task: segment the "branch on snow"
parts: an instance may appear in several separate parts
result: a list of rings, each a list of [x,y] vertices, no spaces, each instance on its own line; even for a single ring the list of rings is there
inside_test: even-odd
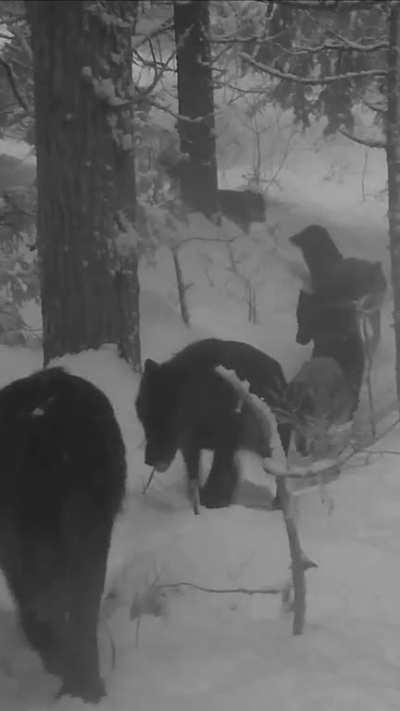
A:
[[[181,581],[176,583],[164,584],[157,586],[162,589],[178,589],[182,587],[187,587],[204,592],[216,594],[241,594],[245,595],[274,594],[280,594],[285,591],[287,587],[291,587],[291,583],[285,582],[280,585],[270,586],[266,586],[259,588],[246,588],[242,587],[234,588],[211,588],[188,582]],[[314,566],[309,567],[316,567],[315,563]]]

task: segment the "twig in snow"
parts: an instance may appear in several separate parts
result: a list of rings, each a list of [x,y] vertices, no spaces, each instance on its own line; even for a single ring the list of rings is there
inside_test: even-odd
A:
[[[142,490],[142,494],[145,495],[149,487],[154,476],[156,470],[154,466]]]

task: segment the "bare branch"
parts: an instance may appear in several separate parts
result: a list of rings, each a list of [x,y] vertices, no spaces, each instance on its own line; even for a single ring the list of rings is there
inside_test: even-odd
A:
[[[25,101],[21,95],[17,86],[13,71],[11,66],[2,58],[0,58],[0,64],[4,69],[6,73],[10,87],[17,101],[27,114],[29,114],[29,110],[27,105]]]
[[[229,45],[252,42],[263,43],[274,41],[282,36],[287,30],[282,30],[277,33],[273,35],[259,35],[255,34],[244,37],[245,36],[239,36],[234,33],[227,35],[215,37],[211,37],[210,40],[211,44],[229,44]]]
[[[136,50],[144,44],[149,40],[164,33],[173,29],[173,21],[168,20],[164,22],[159,26],[155,28],[151,31],[146,33],[142,33],[138,32],[135,35],[135,42],[133,45],[133,49]]]
[[[282,154],[279,163],[272,176],[267,180],[267,186],[271,186],[277,179],[279,174],[283,168],[288,156],[290,148],[291,143],[294,138],[300,131],[293,129],[287,141],[285,149]]]
[[[162,104],[152,97],[149,97],[149,104],[162,111],[163,111],[171,116],[175,119],[184,122],[193,123],[197,123],[202,122],[207,120],[210,115],[209,113],[204,116],[200,116],[192,118],[179,113],[175,112],[166,105]],[[217,111],[214,112],[214,116],[218,116],[218,113],[222,113],[224,109],[221,108],[219,112]],[[224,107],[226,109],[226,103]]]
[[[152,42],[149,39],[149,45],[152,58],[151,62],[142,58],[138,51],[134,49],[134,53],[139,57],[142,65],[150,67],[154,73],[153,79],[146,88],[136,87],[137,90],[141,97],[149,95],[154,89],[161,79],[164,73],[168,71],[175,71],[169,66],[174,58],[176,53],[174,49],[166,60],[161,62],[157,60]]]
[[[347,81],[353,79],[372,77],[386,77],[388,73],[388,69],[367,70],[363,70],[328,76],[314,77],[304,77],[294,73],[281,71],[275,68],[255,60],[248,54],[240,51],[239,55],[242,59],[258,70],[274,77],[303,84],[308,85],[325,85],[340,81]]]
[[[375,4],[372,1],[368,3],[366,0],[323,0],[323,6],[325,9],[336,10],[338,5],[347,7],[345,9],[361,9]],[[295,9],[307,10],[320,9],[321,7],[321,0],[284,0],[285,5],[289,6]]]
[[[280,594],[291,584],[288,582],[275,586],[267,586],[253,589],[240,587],[236,588],[210,588],[198,585],[188,582],[176,582],[178,583],[162,584],[157,587],[164,589],[178,589],[181,587],[187,587],[208,593],[219,594],[242,594],[252,596],[250,595],[263,594]]]
[[[362,145],[369,147],[369,148],[384,149],[387,147],[387,143],[385,140],[381,139],[363,138],[354,134],[353,134],[342,128],[338,132],[350,140]]]

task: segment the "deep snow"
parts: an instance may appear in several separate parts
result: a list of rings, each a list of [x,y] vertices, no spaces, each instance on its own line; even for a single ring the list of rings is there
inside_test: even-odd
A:
[[[259,587],[287,580],[289,556],[281,513],[269,511],[271,485],[249,457],[243,459],[244,478],[236,506],[220,511],[204,510],[195,518],[185,496],[182,466],[179,458],[167,473],[156,476],[145,497],[140,493],[149,473],[143,463],[143,434],[133,411],[138,380],[108,346],[100,351],[65,357],[60,362],[102,388],[112,401],[125,438],[129,462],[129,494],[114,533],[107,575],[107,587],[100,627],[100,647],[108,694],[98,711],[213,711],[269,708],[274,711],[388,711],[400,705],[400,568],[400,480],[398,473],[400,451],[400,428],[394,428],[371,448],[378,453],[362,453],[349,462],[339,479],[321,492],[317,487],[296,497],[303,548],[320,566],[308,572],[307,624],[303,637],[291,636],[291,615],[283,612],[279,596],[214,595],[186,588],[157,592],[151,586],[186,581],[209,587]],[[344,140],[317,148],[299,137],[279,175],[280,187],[269,187],[268,235],[262,226],[255,227],[252,234],[259,244],[241,239],[239,247],[248,254],[243,263],[258,284],[259,325],[248,325],[239,286],[227,275],[225,247],[192,243],[180,250],[186,281],[195,283],[188,294],[193,326],[188,330],[179,320],[170,254],[160,249],[157,267],[141,266],[141,304],[143,355],[163,360],[192,339],[212,334],[252,342],[280,360],[289,378],[307,357],[308,349],[294,344],[296,298],[304,273],[298,254],[288,244],[290,233],[317,221],[328,228],[345,254],[382,260],[388,269],[385,205],[378,194],[386,182],[381,154],[371,152],[367,177],[368,197],[362,203],[359,185],[364,153]],[[15,618],[13,604],[3,583],[0,588],[0,708],[15,711],[77,710],[86,707],[81,701],[65,698],[56,703],[52,698],[59,682],[43,672],[38,657],[26,647]],[[380,415],[392,412],[394,399],[394,351],[389,294],[384,307],[383,337],[374,364],[373,385]],[[41,351],[1,347],[0,386],[41,366]],[[129,619],[133,599],[137,609],[152,609],[158,614],[143,614],[137,631],[137,619]],[[234,186],[240,183],[240,173],[225,165],[225,183]],[[117,657],[113,666],[112,639]]]

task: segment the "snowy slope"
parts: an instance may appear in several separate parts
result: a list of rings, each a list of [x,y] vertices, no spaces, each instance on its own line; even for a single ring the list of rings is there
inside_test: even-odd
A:
[[[137,637],[136,621],[128,614],[134,597],[143,604],[152,583],[164,584],[188,581],[202,586],[219,588],[256,587],[283,582],[288,578],[288,553],[281,513],[239,506],[219,511],[202,510],[199,518],[193,515],[184,494],[182,467],[178,461],[173,471],[157,476],[145,497],[140,491],[148,473],[137,447],[141,435],[132,410],[135,380],[109,347],[99,351],[61,359],[72,370],[100,385],[111,398],[129,446],[130,494],[114,532],[107,579],[107,592],[114,591],[105,601],[100,628],[101,655],[109,696],[97,708],[116,711],[185,710],[260,708],[267,703],[270,708],[286,710],[393,709],[400,703],[400,614],[398,603],[400,580],[398,561],[400,550],[400,485],[397,456],[380,451],[400,451],[400,431],[394,430],[375,445],[376,455],[359,455],[326,493],[329,500],[322,503],[317,489],[298,497],[301,536],[306,552],[320,564],[318,569],[309,572],[307,624],[303,638],[292,638],[290,616],[282,612],[279,597],[209,594],[189,589],[169,590],[161,601],[161,616],[143,615]],[[36,654],[27,649],[17,627],[10,600],[3,589],[0,601],[1,626],[0,707],[9,710],[43,710],[53,708],[57,681],[43,672]],[[35,355],[16,361],[14,350],[2,350],[3,371],[9,379],[38,365]],[[70,711],[85,707],[79,700],[63,699],[56,707]],[[111,638],[115,646],[116,660],[112,669]]]
[[[393,429],[373,447],[379,453],[358,455],[323,495],[316,489],[297,496],[302,543],[308,555],[318,562],[319,568],[308,572],[308,606],[306,632],[300,639],[291,636],[291,616],[282,611],[279,596],[206,593],[187,588],[154,591],[152,584],[172,584],[185,581],[212,588],[257,587],[284,582],[288,576],[288,551],[281,513],[268,510],[271,498],[270,485],[251,469],[250,457],[244,460],[245,478],[235,506],[223,511],[202,510],[198,518],[192,514],[185,495],[182,464],[178,457],[167,473],[157,475],[145,497],[141,492],[149,473],[143,462],[143,434],[134,414],[134,401],[138,380],[110,347],[61,359],[71,370],[93,381],[110,397],[123,432],[128,454],[129,480],[127,502],[114,530],[100,630],[101,658],[109,696],[97,707],[100,711],[237,711],[267,708],[277,711],[391,711],[400,705],[400,568],[400,499],[399,456],[387,452],[400,452],[400,429]],[[289,378],[307,357],[309,350],[295,345],[295,305],[304,272],[298,254],[288,243],[289,234],[313,222],[325,224],[345,254],[381,259],[388,268],[385,205],[377,196],[385,181],[384,167],[378,153],[371,154],[367,179],[367,199],[362,203],[359,184],[364,155],[345,143],[311,148],[299,138],[279,175],[280,187],[269,187],[268,230],[259,225],[252,231],[258,243],[241,241],[250,270],[261,263],[258,285],[259,324],[246,323],[246,308],[237,285],[227,281],[225,247],[206,248],[211,264],[204,256],[204,246],[194,242],[181,250],[185,281],[195,283],[188,295],[193,327],[186,329],[178,316],[171,261],[164,250],[155,268],[141,267],[142,354],[162,361],[190,341],[210,334],[252,342],[280,360]],[[16,622],[13,605],[4,584],[0,586],[0,708],[9,711],[75,711],[86,707],[81,701],[66,698],[54,703],[58,681],[43,672],[38,657],[27,648]],[[390,297],[385,305],[382,341],[374,367],[373,380],[378,409],[383,413],[392,409],[394,396],[394,355]],[[1,347],[0,386],[41,366],[41,352]],[[226,165],[226,185],[240,185],[243,169]],[[154,612],[131,620],[130,611],[134,599],[136,612],[151,608]],[[112,643],[117,657],[113,665]]]

